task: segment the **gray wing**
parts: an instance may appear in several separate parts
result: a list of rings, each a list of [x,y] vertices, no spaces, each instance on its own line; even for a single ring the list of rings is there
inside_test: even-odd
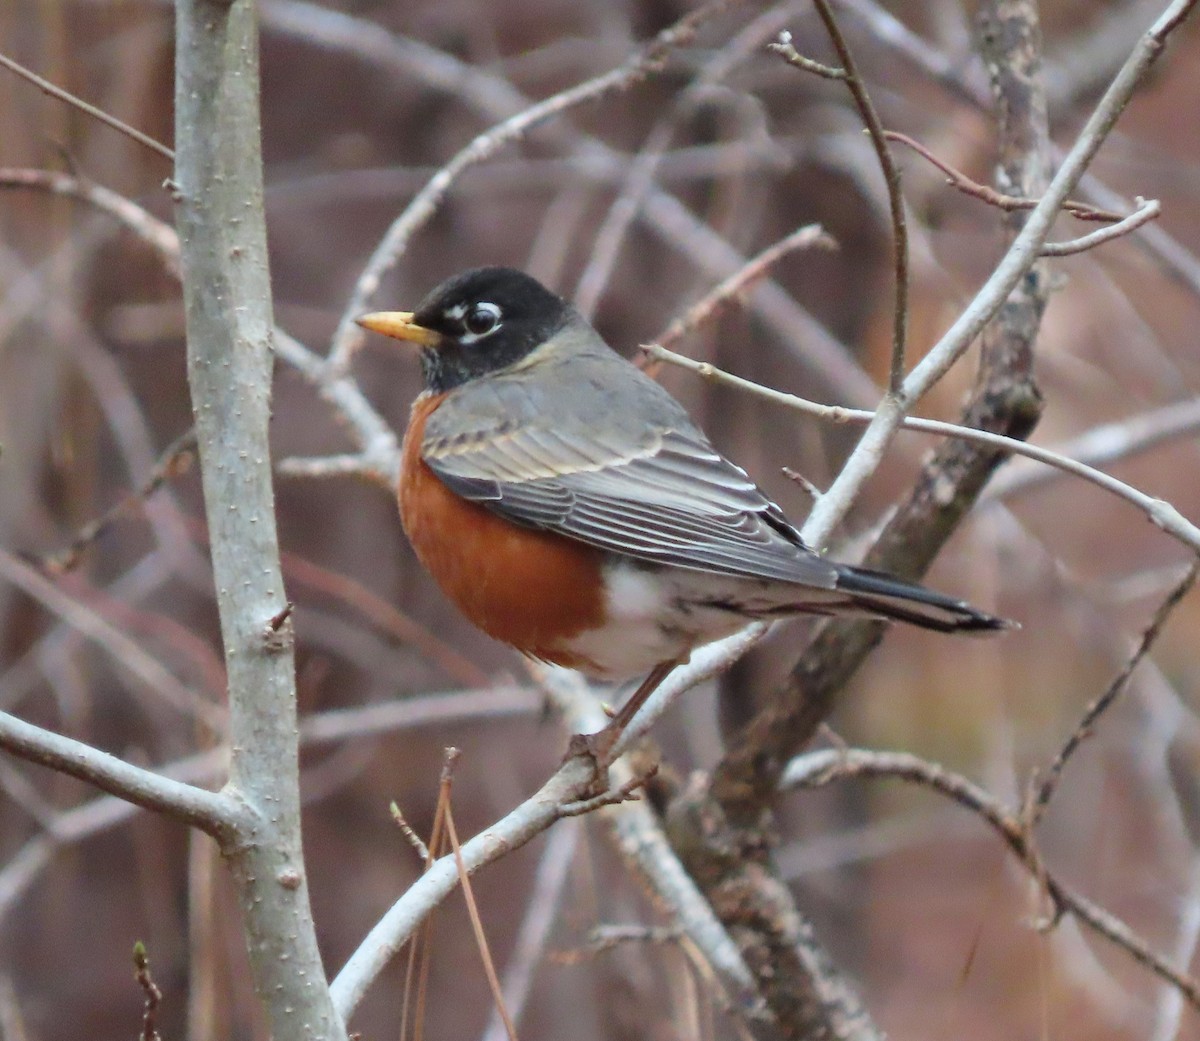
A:
[[[536,381],[494,379],[452,395],[430,418],[422,448],[423,458],[438,477],[456,493],[522,525],[563,534],[599,548],[655,563],[832,589],[837,584],[837,568],[808,549],[781,512],[740,469],[719,455],[674,399],[631,366],[612,355],[612,361],[630,370],[652,390],[635,395],[606,392],[611,380],[600,379],[567,410],[560,401],[539,400]],[[571,375],[587,384],[589,370],[575,355]],[[636,415],[622,415],[623,402],[636,402]],[[591,369],[611,368],[602,356]]]

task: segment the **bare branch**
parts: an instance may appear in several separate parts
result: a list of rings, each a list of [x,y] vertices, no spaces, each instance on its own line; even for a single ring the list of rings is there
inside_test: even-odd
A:
[[[1095,468],[1051,449],[1042,448],[1009,436],[953,423],[916,417],[903,417],[898,428],[950,438],[958,438],[1026,458],[1087,481],[1131,503],[1141,510],[1152,523],[1194,551],[1200,554],[1200,528],[1190,522],[1171,504]],[[650,358],[684,368],[708,380],[744,391],[804,413],[835,423],[869,424],[877,414],[868,411],[825,405],[769,388],[668,350],[655,343],[642,348]]]
[[[833,698],[882,635],[880,623],[848,619],[825,626],[792,668],[788,681],[773,692],[732,739],[709,784],[680,792],[670,808],[676,845],[725,921],[735,923],[742,951],[758,975],[771,1007],[795,1035],[868,1036],[874,1028],[851,990],[843,984],[830,991],[828,983],[837,980],[792,900],[781,895],[782,884],[765,853],[764,819],[777,793],[779,776],[789,759],[811,736],[833,705]],[[999,461],[997,453],[956,441],[939,446],[868,558],[868,563],[915,579],[926,568]],[[1028,365],[1040,315],[1040,280],[1024,278],[1019,300],[985,346],[980,373],[968,405],[969,424],[1022,435],[1038,415]],[[1045,122],[1039,123],[1036,14],[1030,14],[1006,36],[1023,86],[1021,118],[1013,120],[1004,153],[1018,175],[1041,170]],[[838,481],[811,513],[803,534],[821,541],[833,529],[821,510],[837,498]],[[888,394],[881,405],[878,419],[901,420],[904,388],[912,389],[928,362],[922,362],[909,374],[900,395]],[[877,460],[854,456],[863,480]],[[852,499],[858,478],[840,486]]]
[[[470,166],[487,158],[504,145],[520,138],[538,124],[555,117],[573,107],[599,98],[608,93],[627,88],[658,69],[669,51],[691,39],[699,25],[725,6],[725,0],[717,0],[690,13],[660,33],[647,45],[616,69],[555,94],[480,134],[443,166],[390,227],[361,272],[344,310],[328,358],[328,368],[337,373],[344,371],[353,353],[363,341],[363,332],[353,321],[365,311],[382,278],[404,252],[413,234],[429,220],[457,177]]]
[[[153,138],[132,127],[106,112],[86,102],[31,71],[5,55],[0,54],[0,66],[8,69],[37,87],[45,93],[78,109],[90,117],[118,131],[143,146],[155,152],[169,161],[174,160],[174,152]]]
[[[612,828],[617,842],[662,899],[711,967],[734,1007],[751,1017],[761,1015],[762,1003],[737,949],[672,851],[652,810],[641,801],[600,808],[601,819]],[[453,890],[458,878],[454,857],[443,857],[413,884],[371,930],[336,977],[331,988],[338,1011],[347,1019],[375,978],[415,932],[427,915]],[[462,846],[463,867],[469,874],[519,847],[560,819],[561,806],[577,803],[595,782],[592,768],[583,758],[570,758],[533,796]],[[580,677],[561,670],[546,670],[544,681],[570,728],[583,732],[599,729],[606,721],[599,704]],[[623,736],[623,746],[643,731],[663,709],[661,687]],[[619,786],[632,779],[623,759],[610,765],[611,775]],[[676,696],[684,686],[675,676],[695,666],[697,657],[706,666],[702,648],[690,665],[678,670],[662,687],[672,686]]]
[[[316,388],[321,397],[332,405],[345,420],[363,451],[352,457],[343,457],[342,465],[331,464],[331,468],[343,473],[365,474],[392,484],[398,472],[399,452],[395,435],[366,399],[358,385],[348,377],[331,372],[323,359],[277,326],[272,337],[274,350]],[[0,187],[36,189],[77,198],[108,214],[154,249],[170,275],[179,278],[179,240],[175,230],[135,203],[115,193],[74,176],[39,170],[0,168]]]
[[[148,955],[141,941],[135,943],[134,956],[135,979],[145,995],[141,1030],[139,1036],[140,1041],[162,1041],[157,1029],[157,1016],[162,998],[162,991],[155,982],[150,972]]]
[[[986,85],[970,75],[970,70],[909,29],[875,0],[840,0],[843,4],[865,22],[879,41],[937,82],[956,98],[980,110],[986,111],[990,105]],[[1158,225],[1145,225],[1139,231],[1134,240],[1176,281],[1195,295],[1200,295],[1200,259]],[[1083,193],[1111,211],[1127,208],[1127,200],[1089,172],[1079,180]]]
[[[197,827],[224,843],[229,842],[249,821],[249,815],[237,800],[225,794],[211,792],[133,765],[89,745],[35,726],[6,713],[0,713],[0,747],[21,758],[81,779],[108,793]]]
[[[1110,226],[1075,239],[1059,242],[1043,243],[1040,252],[1043,257],[1061,257],[1079,254],[1131,233],[1159,216],[1161,212],[1161,204],[1156,200],[1147,201],[1140,198],[1136,200],[1137,208],[1133,213]]]
[[[38,190],[81,200],[116,219],[121,225],[147,243],[157,254],[169,273],[179,278],[178,238],[173,228],[152,215],[141,206],[111,190],[74,175],[39,169],[0,167],[0,187],[8,189],[25,189]]]
[[[1135,456],[1176,438],[1186,437],[1200,430],[1200,399],[1191,398],[1170,403],[1124,419],[1098,425],[1046,451],[1094,467],[1109,464]],[[1041,486],[1055,476],[1054,471],[1023,463],[1018,460],[1003,471],[989,486],[982,497],[984,501],[1007,498]]]
[[[721,282],[690,307],[685,314],[673,320],[655,340],[658,345],[667,346],[683,338],[714,319],[724,307],[745,293],[783,257],[796,250],[810,248],[837,249],[837,244],[819,224],[811,224],[800,228],[760,252],[737,271]]]
[[[313,923],[301,843],[298,739],[293,642],[289,631],[265,640],[264,629],[287,605],[280,564],[268,436],[273,363],[273,320],[263,200],[256,3],[251,0],[179,0],[176,6],[176,58],[177,226],[181,245],[188,367],[229,693],[231,755],[229,784],[257,819],[222,849],[233,873],[244,918],[251,970],[274,1037],[311,1041],[344,1041],[345,1029],[328,992]]]
[[[210,734],[222,736],[226,733],[227,717],[225,710],[187,687],[136,641],[116,627],[98,611],[65,592],[57,585],[17,558],[0,549],[0,578],[18,588],[69,625],[104,649],[122,667],[180,712],[203,723]]]
[[[1005,212],[1031,211],[1037,205],[1038,199],[1012,196],[998,191],[991,186],[977,182],[935,155],[932,151],[908,135],[890,130],[884,132],[887,139],[904,145],[916,152],[948,176],[946,184]],[[1063,210],[1081,221],[1116,222],[1124,219],[1121,214],[1096,208],[1088,204],[1068,199],[1063,204]]]
[[[838,23],[827,0],[814,0],[814,4],[842,65],[839,71],[856,104],[873,147],[885,181],[892,224],[893,263],[895,284],[892,349],[889,370],[889,391],[895,393],[900,389],[904,376],[908,316],[909,266],[908,230],[899,170],[889,149],[883,126]],[[791,34],[784,32],[770,48],[794,64],[800,57],[791,42]]]
[[[883,635],[878,621],[845,619],[824,626],[792,668],[788,680],[774,692],[736,736],[713,775],[711,793],[734,831],[749,831],[746,842],[754,842],[756,823],[775,796],[779,771],[811,737],[832,708],[836,695]],[[876,539],[865,560],[867,565],[918,579],[974,501],[1002,456],[962,439],[945,441],[925,462],[914,485]],[[990,325],[982,345],[980,370],[964,413],[967,425],[1023,437],[1031,430],[1040,412],[1040,398],[1032,378],[1032,354],[1046,293],[1045,280],[1034,275],[1021,283],[1000,322]],[[1024,194],[1041,194],[1046,136],[1045,109],[1039,98],[1040,32],[1032,3],[1005,3],[1005,30],[989,34],[990,63],[996,68],[997,108],[1013,116],[1000,121],[1002,176]],[[723,839],[721,844],[740,841],[734,835]]]
[[[1195,1007],[1200,1009],[1200,982],[1170,965],[1123,921],[1049,875],[1029,840],[1028,833],[1019,816],[1003,806],[978,785],[935,764],[906,753],[839,749],[809,753],[792,761],[782,778],[786,787],[814,787],[853,777],[896,778],[925,786],[957,802],[991,826],[1019,860],[1044,887],[1060,910],[1071,914],[1090,929],[1114,944],[1143,966],[1176,989]]]
[[[433,858],[430,850],[414,829],[410,826],[396,802],[392,802],[389,807],[390,814],[403,835],[416,852],[420,860],[424,863],[430,862]]]
[[[908,409],[945,374],[999,309],[1023,275],[1035,261],[1058,211],[1110,132],[1142,78],[1160,55],[1170,33],[1190,12],[1198,0],[1174,0],[1153,26],[1144,34],[1083,127],[1043,195],[993,273],[949,329],[912,370],[894,400],[885,400],[829,491],[816,503],[801,532],[810,545],[823,546],[867,479],[875,471],[890,440]]]
[[[1028,826],[1032,828],[1038,824],[1044,815],[1061,779],[1062,774],[1070,758],[1093,732],[1098,721],[1125,689],[1133,672],[1153,647],[1174,610],[1195,584],[1200,568],[1200,560],[1194,560],[1156,611],[1142,634],[1137,646],[1106,690],[1088,706],[1075,730],[1071,733],[1047,769],[1045,775],[1030,795],[1028,811]]]
[[[502,76],[416,40],[384,30],[378,24],[300,0],[262,0],[263,17],[267,26],[319,47],[343,49],[397,75],[415,79],[431,89],[449,93],[491,120],[509,119],[536,103]],[[765,281],[750,303],[753,313],[779,339],[797,362],[814,373],[840,397],[856,404],[874,404],[879,392],[850,351],[775,282]],[[640,214],[649,230],[686,258],[708,279],[721,279],[746,265],[746,258],[677,197],[650,184]],[[596,137],[578,131],[563,120],[546,124],[544,134],[572,149],[572,168],[598,169],[623,182],[628,176],[629,157]]]

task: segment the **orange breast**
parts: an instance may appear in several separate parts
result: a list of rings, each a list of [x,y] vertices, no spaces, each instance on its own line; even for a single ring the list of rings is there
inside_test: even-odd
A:
[[[493,637],[531,655],[569,668],[597,667],[566,648],[572,637],[603,626],[605,610],[601,552],[569,538],[512,525],[484,507],[453,494],[437,477],[420,456],[426,421],[445,396],[425,393],[416,400],[403,446],[398,495],[402,524],[419,559],[447,595],[474,624]]]

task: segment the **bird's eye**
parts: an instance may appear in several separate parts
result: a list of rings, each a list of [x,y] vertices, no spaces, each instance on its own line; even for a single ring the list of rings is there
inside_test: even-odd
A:
[[[475,305],[464,315],[463,324],[467,332],[476,337],[481,337],[493,331],[500,323],[501,311],[496,305],[488,302],[484,302]]]

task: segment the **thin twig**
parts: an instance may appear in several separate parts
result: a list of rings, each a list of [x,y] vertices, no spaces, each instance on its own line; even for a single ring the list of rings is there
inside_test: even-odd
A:
[[[658,773],[658,767],[656,763],[644,772],[608,791],[593,797],[562,805],[559,809],[559,817],[583,816],[602,807],[616,805],[630,801],[636,801],[639,797],[637,792]]]
[[[1097,721],[1112,705],[1126,687],[1133,672],[1158,639],[1174,609],[1192,588],[1200,571],[1200,560],[1194,560],[1156,611],[1141,637],[1136,648],[1106,690],[1087,707],[1079,723],[1067,739],[1047,769],[1044,777],[1031,793],[1028,811],[1029,828],[1036,826],[1044,815],[1061,779],[1062,774],[1070,758],[1093,732]]]
[[[67,592],[59,583],[52,581],[35,568],[0,548],[0,579],[19,589],[81,634],[102,648],[121,666],[178,711],[201,722],[213,736],[225,737],[228,718],[225,708],[203,697],[183,683],[137,641],[116,625],[101,611]]]
[[[350,378],[331,373],[323,359],[277,326],[274,330],[274,346],[278,356],[298,371],[339,414],[362,449],[359,454],[343,459],[344,464],[337,472],[362,474],[393,483],[398,473],[399,453],[395,434],[367,400],[358,385]],[[36,189],[77,198],[108,214],[154,249],[167,271],[175,278],[180,277],[179,240],[175,230],[135,203],[111,191],[74,176],[36,169],[0,168],[0,187]],[[287,473],[287,460],[279,468]]]
[[[810,500],[815,502],[823,492],[815,484],[802,474],[788,466],[782,466],[781,471],[784,476],[799,487]]]
[[[899,390],[904,378],[908,314],[909,268],[908,230],[899,170],[888,146],[883,126],[854,60],[853,55],[827,0],[814,0],[814,4],[841,64],[841,76],[852,96],[861,116],[885,180],[891,218],[895,293],[893,317],[893,338],[889,372],[889,390],[892,394]],[[783,31],[770,49],[782,55],[794,65],[804,61],[793,46],[790,33]]]
[[[1081,253],[1133,232],[1143,225],[1157,218],[1161,212],[1161,204],[1156,200],[1144,200],[1140,198],[1136,201],[1137,209],[1119,222],[1086,235],[1066,241],[1044,243],[1039,251],[1041,256],[1058,257],[1074,255]]]
[[[424,842],[407,821],[397,803],[393,802],[389,804],[389,813],[405,838],[417,853],[422,862],[426,864],[430,863],[433,859],[429,849]]]
[[[259,5],[265,24],[273,31],[288,34],[304,45],[342,51],[404,79],[416,79],[422,87],[448,96],[469,107],[491,123],[506,119],[535,104],[504,76],[409,37],[390,33],[374,22],[301,0],[265,0]],[[879,392],[852,352],[774,281],[767,281],[749,304],[756,318],[785,346],[794,360],[836,391],[837,397],[863,406],[875,403]],[[638,216],[648,229],[710,281],[721,279],[746,264],[746,258],[677,196],[652,183]],[[630,157],[597,137],[584,133],[564,120],[545,124],[542,131],[547,140],[570,152],[573,170],[601,171],[609,180],[623,182],[628,178]]]
[[[484,160],[506,144],[521,138],[532,128],[576,106],[626,88],[661,68],[666,54],[692,38],[700,25],[725,6],[725,0],[718,0],[684,16],[615,69],[557,93],[479,134],[443,166],[391,225],[362,270],[341,317],[328,357],[328,368],[334,373],[344,372],[356,348],[363,342],[363,333],[354,321],[366,308],[385,275],[404,252],[413,234],[428,222],[458,176],[470,166]]]
[[[1143,35],[1086,122],[1029,218],[983,286],[942,337],[909,372],[899,393],[887,397],[827,493],[815,504],[801,532],[808,544],[822,547],[869,477],[876,471],[885,450],[906,412],[950,369],[994,316],[1035,261],[1059,210],[1107,137],[1146,73],[1160,56],[1169,36],[1199,0],[1174,0],[1160,18]]]
[[[1200,398],[1191,398],[1161,406],[1124,419],[1098,425],[1049,449],[1053,453],[1095,467],[1125,460],[1176,438],[1187,437],[1200,431]],[[981,496],[982,501],[1001,499],[1039,487],[1056,476],[1055,471],[1018,461],[998,475]]]
[[[845,81],[848,77],[845,69],[825,64],[801,54],[794,48],[790,31],[781,31],[777,41],[767,45],[768,49],[778,54],[790,65],[820,77],[836,81]]]
[[[946,437],[962,438],[1030,459],[1083,479],[1131,503],[1140,509],[1152,523],[1194,551],[1200,554],[1200,528],[1190,522],[1172,505],[1093,467],[1050,450],[1008,436],[941,421],[905,416],[898,423],[899,428]],[[642,348],[651,358],[685,368],[706,379],[752,393],[778,404],[836,423],[870,424],[877,414],[863,410],[824,405],[768,388],[725,372],[705,362],[699,362],[656,345],[647,345]]]
[[[1123,921],[1051,876],[1033,848],[1021,818],[972,781],[911,754],[849,749],[814,752],[798,757],[789,764],[782,780],[782,787],[817,787],[839,780],[861,777],[898,779],[922,785],[957,802],[991,826],[1020,861],[1045,888],[1057,906],[1124,951],[1138,963],[1175,988],[1196,1008],[1200,1010],[1200,981],[1171,966]]]
[[[151,975],[148,956],[144,944],[138,940],[134,946],[133,957],[136,981],[143,992],[144,1000],[141,1029],[139,1035],[140,1041],[161,1041],[157,1028],[157,1016],[162,998],[162,992]]]
[[[280,476],[318,479],[350,476],[373,477],[380,477],[380,468],[378,459],[372,459],[365,451],[332,455],[308,457],[299,456],[286,458],[279,461],[276,468]]]
[[[928,40],[911,31],[876,0],[839,0],[866,24],[879,42],[940,84],[955,98],[985,113],[990,109],[990,99],[985,85],[973,73],[973,67],[947,55]],[[1136,243],[1159,263],[1170,277],[1196,296],[1200,296],[1200,259],[1158,225],[1146,225],[1135,238]],[[1087,173],[1079,180],[1084,192],[1110,210],[1123,208],[1127,201],[1091,173]],[[1057,162],[1061,157],[1061,150],[1052,147],[1052,159]]]
[[[904,145],[917,153],[945,174],[947,185],[1006,212],[1033,210],[1039,200],[1003,194],[989,185],[978,182],[937,156],[927,147],[908,135],[894,131],[888,130],[884,132],[887,139]],[[1116,222],[1124,219],[1121,214],[1097,208],[1089,204],[1073,200],[1066,200],[1062,205],[1062,209],[1079,220],[1098,222]]]
[[[36,168],[0,167],[0,188],[17,190],[22,189],[41,191],[80,200],[114,218],[118,223],[148,244],[155,252],[172,277],[179,279],[179,257],[178,238],[173,228],[148,212],[145,208],[116,192],[76,175]]]
[[[810,224],[799,228],[754,256],[747,263],[721,282],[690,307],[685,314],[673,320],[655,339],[656,343],[664,346],[673,344],[714,319],[730,302],[746,293],[753,284],[767,274],[770,268],[786,255],[800,249],[810,248],[837,249],[837,242],[818,224]]]
[[[135,512],[150,496],[167,482],[184,472],[195,455],[196,443],[194,427],[178,437],[165,449],[148,477],[137,489],[123,497],[119,502],[91,521],[81,526],[63,549],[37,558],[39,565],[52,575],[61,574],[76,567],[89,547],[118,520]]]
[[[106,112],[86,102],[31,71],[5,55],[0,54],[0,65],[32,83],[45,93],[78,109],[90,117],[122,133],[141,145],[157,153],[169,161],[174,161],[175,155],[172,150],[148,135],[132,127]]]
[[[594,926],[588,933],[584,943],[573,949],[555,951],[552,956],[555,962],[566,965],[577,964],[585,960],[628,944],[664,945],[681,942],[682,934],[678,928],[637,924],[610,924]]]

